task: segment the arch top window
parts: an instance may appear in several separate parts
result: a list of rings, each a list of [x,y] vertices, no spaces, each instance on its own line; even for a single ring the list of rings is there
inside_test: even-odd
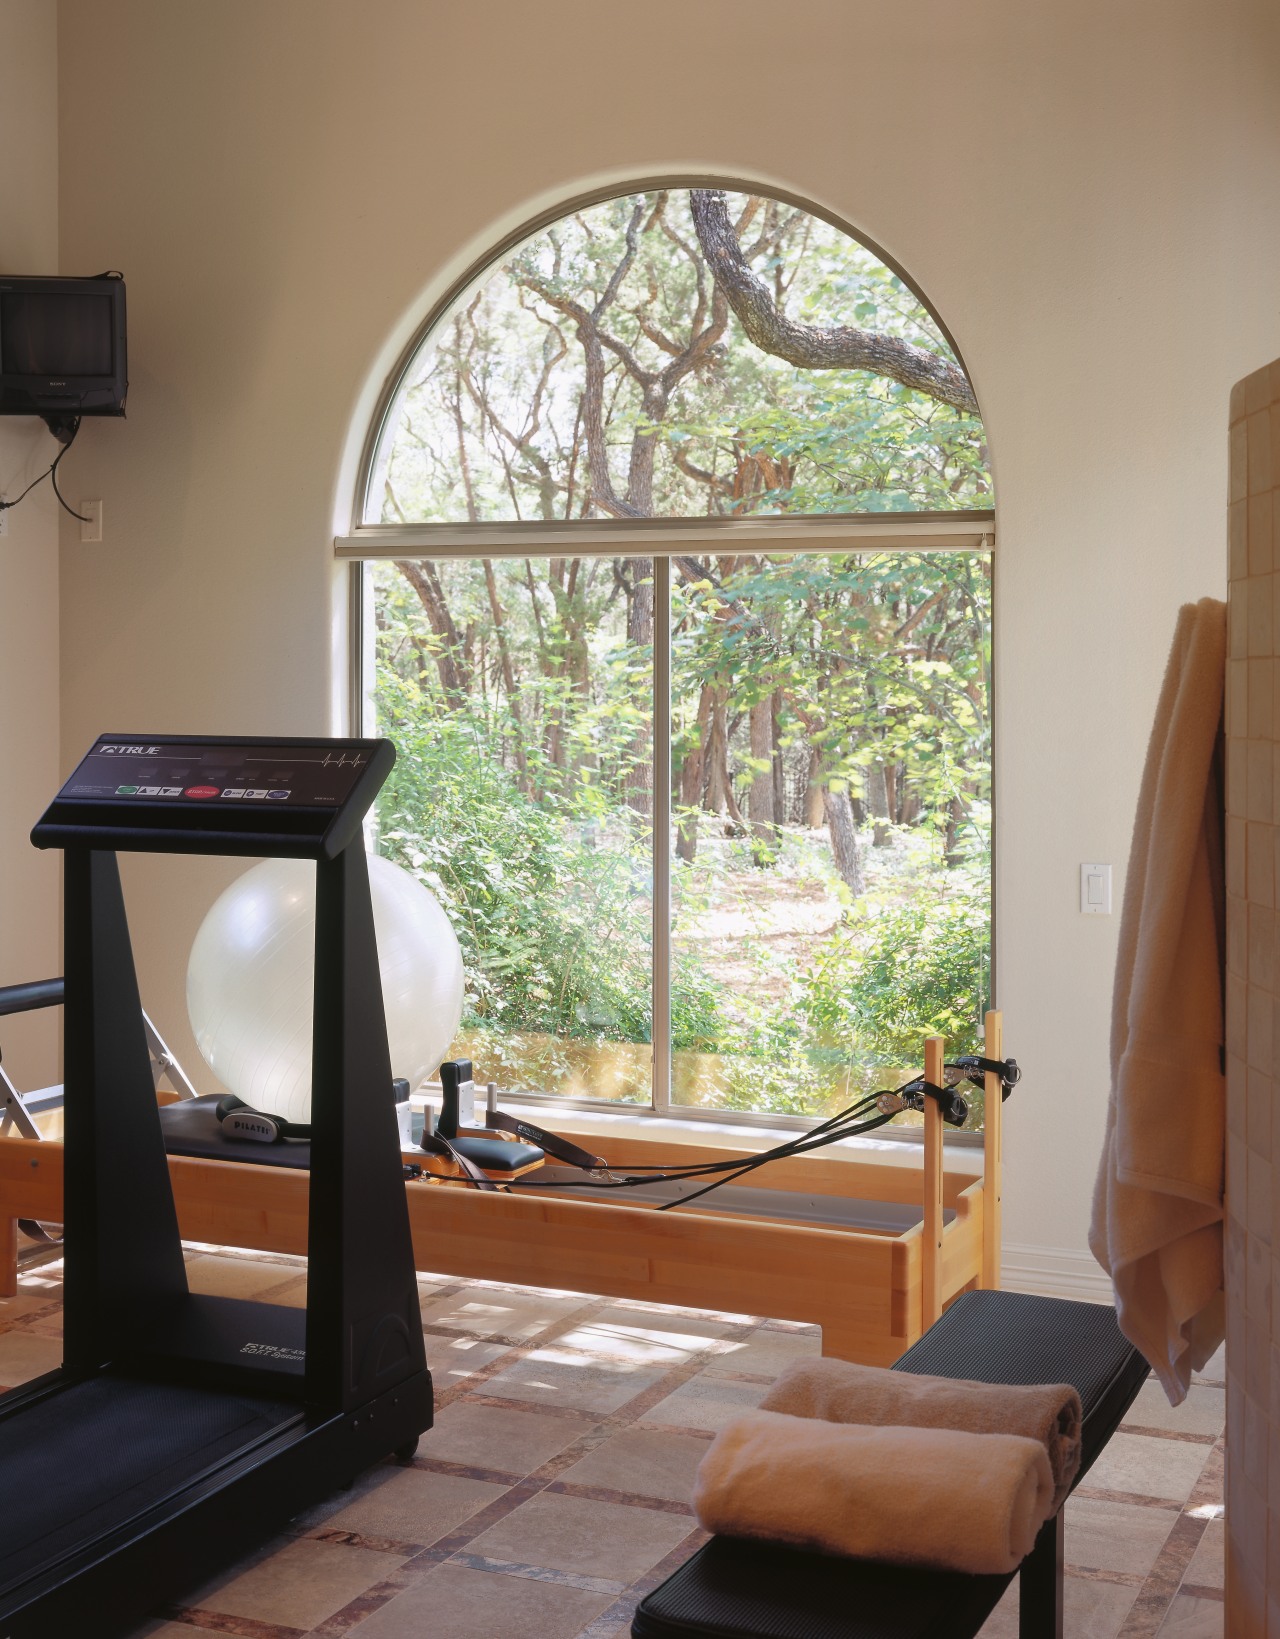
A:
[[[757,195],[674,188],[626,196],[584,207],[528,238],[453,301],[415,348],[390,402],[368,470],[364,525],[876,513],[990,508],[992,497],[984,434],[970,384],[940,324],[903,278],[848,234],[797,206]]]
[[[397,741],[399,760],[378,801],[378,846],[435,890],[459,934],[468,978],[463,1026],[453,1050],[505,1089],[678,1112],[812,1120],[917,1066],[924,1034],[943,1032],[956,1050],[975,1050],[990,989],[990,662],[993,500],[985,436],[969,378],[942,325],[906,277],[838,226],[781,199],[711,188],[666,187],[583,205],[505,250],[439,308],[406,355],[368,440],[357,523],[336,549],[351,560],[360,646],[352,678],[356,721]]]

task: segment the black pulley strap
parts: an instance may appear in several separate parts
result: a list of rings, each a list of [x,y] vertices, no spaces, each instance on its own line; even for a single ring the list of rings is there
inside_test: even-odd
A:
[[[483,1190],[497,1191],[499,1186],[482,1171],[478,1166],[462,1153],[446,1138],[437,1132],[424,1133],[419,1146],[426,1153],[446,1156],[454,1162],[468,1182]]]
[[[587,1152],[561,1136],[545,1130],[533,1123],[497,1110],[486,1111],[485,1122],[486,1128],[507,1132],[539,1147],[547,1154],[567,1164],[584,1170],[593,1171],[606,1169],[608,1164],[604,1158]]]
[[[949,1071],[957,1071],[966,1079],[980,1086],[985,1073],[998,1075],[1002,1084],[1002,1101],[1007,1100],[1013,1087],[1021,1080],[1021,1070],[1015,1058],[996,1060],[980,1055],[959,1055],[947,1062],[944,1068]]]

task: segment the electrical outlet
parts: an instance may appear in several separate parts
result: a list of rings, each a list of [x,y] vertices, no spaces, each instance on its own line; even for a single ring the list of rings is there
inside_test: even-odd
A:
[[[94,500],[81,500],[76,510],[90,521],[81,521],[80,528],[80,539],[82,543],[100,543],[103,539],[103,502],[99,499]]]

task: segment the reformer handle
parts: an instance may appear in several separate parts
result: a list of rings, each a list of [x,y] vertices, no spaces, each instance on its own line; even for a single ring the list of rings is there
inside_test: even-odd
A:
[[[0,1016],[11,1015],[62,1004],[64,1000],[64,981],[61,977],[0,987]]]

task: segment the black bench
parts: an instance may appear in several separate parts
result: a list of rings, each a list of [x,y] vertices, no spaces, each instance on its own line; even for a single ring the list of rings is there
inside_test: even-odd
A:
[[[1063,1586],[1063,1516],[1061,1511],[1042,1528],[1030,1556],[1010,1575],[982,1576],[899,1567],[715,1536],[637,1606],[631,1630],[633,1639],[943,1639],[973,1639],[1016,1575],[1020,1577],[1020,1639],[1061,1639]],[[1081,1479],[1110,1439],[1148,1374],[1147,1363],[1120,1334],[1112,1307],[998,1291],[974,1291],[961,1295],[893,1369],[996,1383],[1070,1382],[1080,1393],[1083,1411]],[[918,1531],[927,1539],[930,1521],[921,1517]]]

